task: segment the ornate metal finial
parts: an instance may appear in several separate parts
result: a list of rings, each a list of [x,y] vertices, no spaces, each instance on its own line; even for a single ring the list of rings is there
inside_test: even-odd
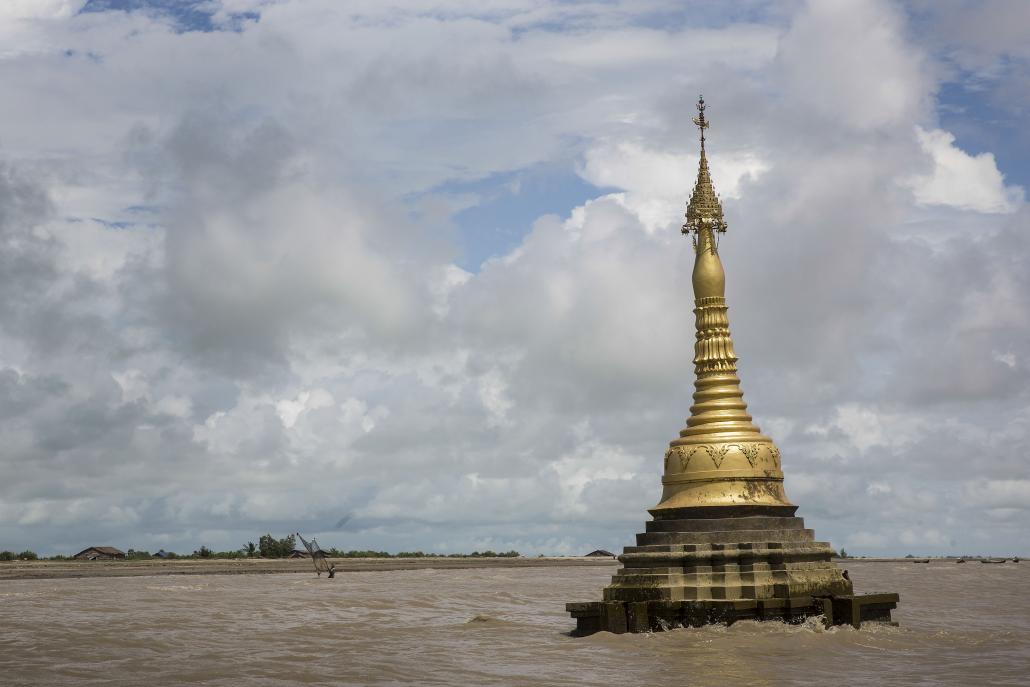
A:
[[[704,150],[705,142],[705,130],[709,127],[710,123],[705,119],[705,111],[706,107],[703,99],[703,95],[699,95],[699,100],[696,106],[699,112],[698,116],[692,119],[693,123],[699,127],[700,133],[701,149]]]
[[[714,233],[724,233],[727,225],[724,218],[721,203],[713,188],[706,156],[705,143],[705,130],[711,125],[705,115],[706,105],[701,95],[697,104],[698,115],[691,120],[700,130],[701,149],[698,174],[694,189],[688,204],[685,223],[682,228],[682,234],[694,233],[693,239],[696,250],[716,250],[715,242],[709,240],[702,240],[702,229],[709,229]]]

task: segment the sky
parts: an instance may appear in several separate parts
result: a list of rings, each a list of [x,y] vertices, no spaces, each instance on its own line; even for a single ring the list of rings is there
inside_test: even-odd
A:
[[[742,387],[756,422],[781,448],[788,495],[819,539],[855,554],[1030,554],[1030,216],[1025,189],[1030,185],[1030,4],[1023,2],[828,0],[805,2],[450,0],[5,0],[0,12],[0,549],[71,554],[91,544],[155,550],[236,549],[264,533],[316,535],[324,547],[451,552],[516,549],[524,554],[578,554],[630,545],[659,498],[663,454],[688,417],[693,389],[692,249],[679,230],[699,159],[693,104],[706,96],[711,170],[730,226],[720,245]]]

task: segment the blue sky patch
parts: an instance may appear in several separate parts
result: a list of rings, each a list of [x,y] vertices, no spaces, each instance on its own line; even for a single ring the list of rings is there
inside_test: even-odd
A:
[[[202,0],[88,0],[80,13],[117,11],[139,12],[166,17],[172,20],[178,32],[196,31],[205,32],[228,30],[239,31],[246,22],[259,20],[260,16],[257,12],[247,12],[231,14],[227,22],[214,22],[215,15],[213,2]]]
[[[457,239],[462,252],[457,261],[459,266],[470,272],[478,272],[483,262],[490,258],[505,255],[519,245],[536,220],[547,213],[565,217],[571,209],[610,191],[588,183],[570,169],[542,166],[527,170],[496,175],[473,182],[449,182],[437,188],[433,192],[449,195],[472,195],[478,197],[478,203],[455,214],[453,220],[457,228]]]
[[[1001,90],[1002,80],[987,83],[968,80],[945,82],[938,93],[938,113],[941,128],[950,132],[956,137],[956,145],[965,152],[976,155],[986,152],[993,153],[999,169],[1005,177],[1006,184],[1030,188],[1030,135],[1025,126],[1027,113],[1016,103],[1009,102]]]

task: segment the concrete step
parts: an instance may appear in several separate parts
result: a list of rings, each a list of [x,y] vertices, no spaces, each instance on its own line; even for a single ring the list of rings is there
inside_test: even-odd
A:
[[[689,519],[653,520],[646,523],[646,532],[697,532],[774,529],[778,530],[795,529],[804,529],[804,519],[797,517],[785,517],[754,516],[750,517],[704,519]]]
[[[665,545],[734,544],[756,542],[806,543],[814,541],[814,531],[807,529],[761,529],[759,530],[710,531],[689,532],[679,531],[660,531],[640,533],[636,535],[636,546]]]
[[[682,551],[672,547],[667,550],[626,551],[619,559],[626,568],[655,567],[679,567],[771,564],[775,565],[808,564],[814,563],[836,567],[830,560],[834,552],[825,542],[798,542],[794,543],[774,542],[764,543],[759,542],[738,545],[684,546]]]

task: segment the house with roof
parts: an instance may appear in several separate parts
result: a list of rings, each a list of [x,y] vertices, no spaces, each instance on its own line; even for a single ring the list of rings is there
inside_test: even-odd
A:
[[[125,560],[126,554],[117,548],[108,546],[93,546],[85,549],[74,555],[73,558],[79,560]]]

